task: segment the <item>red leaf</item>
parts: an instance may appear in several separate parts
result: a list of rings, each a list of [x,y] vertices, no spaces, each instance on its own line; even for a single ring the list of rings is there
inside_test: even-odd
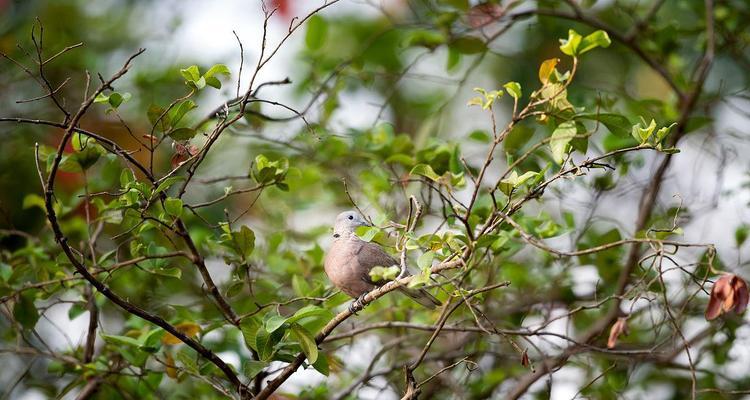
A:
[[[735,276],[732,282],[732,286],[734,290],[734,294],[735,312],[739,314],[740,313],[744,312],[748,304],[749,297],[747,284],[741,277]]]
[[[742,313],[747,307],[749,298],[747,283],[739,276],[732,274],[725,274],[716,280],[711,292],[708,305],[705,314],[705,318],[710,321],[716,318],[722,314],[733,310],[737,313]]]
[[[277,8],[279,15],[284,18],[290,18],[292,11],[292,3],[288,0],[273,0],[272,3],[272,8]]]
[[[174,142],[172,143],[175,154],[171,158],[171,165],[173,169],[176,168],[191,157],[196,155],[199,151],[198,147],[194,145],[188,144],[182,144],[178,142]]]

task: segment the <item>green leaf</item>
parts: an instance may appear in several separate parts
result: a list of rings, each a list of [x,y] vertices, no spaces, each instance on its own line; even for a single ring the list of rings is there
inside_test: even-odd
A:
[[[166,190],[174,184],[185,179],[185,177],[179,176],[174,176],[167,178],[158,185],[156,189],[153,193],[155,195],[160,193]]]
[[[464,11],[468,10],[470,5],[468,0],[440,0],[440,3],[444,3],[449,5],[457,9]]]
[[[422,286],[430,282],[431,272],[431,268],[423,268],[421,272],[412,278],[407,287],[413,288],[417,287]]]
[[[419,164],[414,166],[410,172],[410,175],[417,175],[424,176],[428,178],[433,181],[437,181],[440,177],[432,168],[430,165],[424,164]]]
[[[736,245],[738,248],[742,246],[747,239],[749,234],[750,234],[750,225],[744,224],[743,224],[736,228],[735,233],[735,241]]]
[[[553,159],[556,163],[561,165],[564,161],[568,151],[568,144],[573,139],[576,134],[576,128],[575,123],[571,121],[568,121],[561,124],[556,128],[551,137],[550,144]]]
[[[670,133],[671,129],[677,125],[676,123],[672,123],[672,124],[666,127],[663,127],[658,130],[657,131],[655,137],[655,143],[657,144],[662,143],[662,142],[666,136]]]
[[[183,141],[191,139],[198,133],[195,129],[185,127],[183,128],[179,128],[171,131],[167,134],[174,140],[179,141]]]
[[[516,182],[516,186],[520,186],[526,182],[530,179],[536,177],[540,174],[539,172],[529,171],[528,171],[523,174],[517,178]]]
[[[426,268],[431,268],[433,260],[434,260],[435,253],[432,251],[428,251],[424,253],[418,258],[417,264],[420,270],[424,270]]]
[[[477,96],[471,99],[467,102],[467,106],[484,106],[484,102],[485,102],[483,98]]]
[[[400,267],[395,265],[391,266],[376,266],[372,268],[369,272],[370,277],[373,282],[390,281],[396,278],[400,272]]]
[[[140,348],[142,344],[140,341],[134,338],[127,336],[101,334],[100,336],[108,343],[118,346],[131,346]]]
[[[243,376],[244,374],[246,379],[250,379],[254,378],[259,373],[268,366],[267,362],[252,360],[245,360],[242,365]]]
[[[82,314],[88,310],[84,304],[84,303],[77,302],[72,305],[68,311],[68,316],[69,320],[73,320]]]
[[[224,64],[214,64],[203,76],[207,78],[212,77],[213,77],[219,74],[222,74],[226,76],[230,76],[231,74],[230,69]]]
[[[199,90],[204,88],[206,85],[206,78],[201,76],[197,81],[191,83],[195,88]]]
[[[74,150],[78,152],[82,151],[88,147],[89,143],[94,143],[94,140],[84,135],[79,133],[72,134],[71,143]]]
[[[14,319],[20,323],[25,329],[33,329],[39,319],[39,315],[34,303],[35,296],[33,291],[26,291],[19,295],[17,300],[13,308],[13,313]]]
[[[450,46],[455,49],[459,52],[463,54],[474,54],[481,53],[487,50],[487,47],[484,41],[477,37],[471,36],[464,36],[456,39],[451,42]]]
[[[311,333],[298,324],[291,324],[291,331],[292,335],[299,343],[308,360],[311,364],[316,362],[318,358],[318,350],[317,345]]]
[[[254,249],[255,241],[255,233],[248,227],[244,225],[237,231],[231,232],[231,238],[233,247],[239,256],[244,260],[248,260]]]
[[[522,97],[522,93],[520,84],[517,82],[508,82],[503,86],[506,90],[510,96],[517,100],[521,98]]]
[[[356,228],[356,233],[360,238],[362,240],[366,242],[370,242],[381,230],[377,227],[364,226]]]
[[[330,372],[330,368],[329,366],[328,359],[329,358],[324,355],[320,355],[322,356],[319,356],[315,363],[313,363],[313,367],[319,372],[325,376],[328,376]]]
[[[508,176],[507,178],[502,180],[499,186],[500,190],[505,194],[509,196],[512,190],[520,186],[530,179],[535,177],[539,175],[539,172],[529,171],[525,172],[520,177],[514,169]]]
[[[413,165],[415,162],[414,158],[408,155],[400,153],[398,153],[390,156],[383,161],[386,163],[395,163],[400,164],[406,167]]]
[[[123,93],[121,94],[117,92],[113,92],[108,98],[108,102],[112,108],[116,109],[123,103],[129,101],[132,96],[130,93]]]
[[[220,89],[222,86],[221,82],[215,77],[206,77],[204,78],[207,85],[213,87],[217,89]]]
[[[197,65],[193,65],[187,68],[179,70],[181,74],[187,82],[194,82],[198,81],[201,77],[199,69]]]
[[[299,296],[308,296],[311,290],[310,286],[306,280],[299,275],[296,274],[292,276],[292,286],[296,295]]]
[[[513,155],[519,154],[525,145],[531,140],[534,135],[534,129],[526,125],[519,124],[513,127],[513,128],[503,141],[503,146],[505,151],[510,153]],[[509,161],[510,164],[513,161]]]
[[[154,274],[173,278],[180,279],[182,274],[181,268],[173,266],[174,267],[158,267],[154,269],[147,271]]]
[[[578,54],[582,54],[597,47],[607,48],[611,43],[611,41],[606,31],[601,30],[597,30],[582,39],[578,48]]]
[[[308,305],[295,312],[291,317],[287,318],[287,323],[293,323],[303,319],[313,317],[325,319],[329,319],[333,317],[331,311],[315,305]]]
[[[560,48],[563,53],[570,56],[574,56],[578,55],[578,48],[581,43],[582,39],[581,35],[571,29],[568,33],[568,38],[560,40],[561,44]]]
[[[165,113],[166,110],[158,105],[152,104],[149,108],[147,112],[147,116],[152,126],[155,126],[155,129],[162,132],[166,131],[170,126],[170,122],[169,115]]]
[[[120,176],[120,183],[121,187],[125,188],[126,187],[131,183],[135,181],[135,178],[133,172],[128,168],[124,168],[121,173]]]
[[[256,350],[261,361],[270,361],[273,355],[274,351],[274,346],[279,340],[278,336],[275,336],[268,332],[265,328],[261,327],[257,331],[254,338],[254,344],[253,348]]]
[[[243,318],[240,324],[240,329],[242,333],[246,346],[251,349],[255,349],[255,338],[259,329],[263,326],[256,317],[247,317]]]
[[[155,353],[159,349],[161,344],[161,340],[164,336],[166,332],[161,328],[157,328],[144,333],[140,336],[138,340],[140,344],[139,348],[143,350],[151,353]]]
[[[478,142],[485,143],[489,143],[492,139],[491,137],[486,131],[482,130],[475,130],[470,133],[468,137],[473,140]]]
[[[425,29],[417,29],[409,32],[406,42],[406,46],[411,47],[424,47],[430,49],[435,49],[446,42],[446,38],[444,34],[433,30]]]
[[[86,170],[95,164],[100,158],[103,152],[100,146],[92,143],[82,150],[73,155],[68,157],[67,161],[77,164],[82,170]]]
[[[170,110],[168,114],[169,118],[168,120],[171,127],[176,126],[189,112],[197,107],[196,103],[189,99],[183,101],[176,105]]]
[[[574,108],[567,98],[567,90],[563,84],[559,83],[551,83],[544,85],[540,92],[542,99],[548,100],[549,107],[559,111],[570,110]]]
[[[604,125],[611,132],[619,137],[627,137],[631,131],[632,125],[628,119],[622,115],[610,113],[593,113],[589,114],[578,114],[575,118],[594,120],[598,121]]]
[[[656,126],[655,120],[654,122],[653,118],[648,126],[642,127],[641,124],[637,124],[632,127],[631,134],[636,141],[641,144],[646,143],[652,134]]]
[[[179,217],[182,215],[183,207],[183,203],[181,199],[177,198],[167,198],[164,202],[164,208],[167,213],[172,216]]]
[[[222,87],[221,81],[215,76],[221,74],[226,76],[230,76],[230,70],[226,65],[222,64],[216,64],[209,69],[203,76],[207,85],[219,89]]]
[[[109,100],[109,95],[104,94],[104,93],[100,92],[96,97],[95,96],[94,103],[107,103]]]
[[[453,71],[459,64],[461,60],[462,55],[459,51],[453,48],[449,48],[448,51],[448,56],[446,64],[446,70],[451,71]]]
[[[328,24],[321,16],[316,14],[311,17],[306,23],[307,27],[305,41],[308,49],[313,50],[319,49],[325,44],[326,40]]]
[[[261,184],[274,182],[278,185],[286,176],[289,169],[288,165],[288,161],[286,158],[282,158],[272,161],[262,154],[259,154],[255,160],[255,171],[253,174],[254,179]]]
[[[277,314],[272,316],[266,321],[264,326],[266,331],[270,333],[273,333],[287,322],[287,318]]]

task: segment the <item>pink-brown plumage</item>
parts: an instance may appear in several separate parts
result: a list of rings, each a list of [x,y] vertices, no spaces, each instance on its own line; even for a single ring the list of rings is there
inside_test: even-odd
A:
[[[378,283],[372,281],[369,273],[371,269],[377,266],[388,267],[399,264],[396,260],[383,250],[379,245],[361,240],[354,232],[355,227],[368,224],[360,215],[352,211],[340,213],[334,226],[334,240],[325,257],[324,266],[325,271],[332,283],[343,292],[352,297],[357,298],[377,287]],[[434,308],[441,303],[424,289],[412,289],[400,286],[399,290],[425,307]]]

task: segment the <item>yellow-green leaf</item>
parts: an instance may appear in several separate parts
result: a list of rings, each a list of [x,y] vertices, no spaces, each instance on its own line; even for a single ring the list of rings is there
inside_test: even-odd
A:
[[[540,80],[542,84],[548,83],[550,75],[551,75],[559,61],[559,58],[551,58],[553,59],[548,59],[543,62],[542,63],[539,69],[538,75]]]
[[[510,96],[517,100],[517,99],[521,98],[522,95],[521,88],[520,84],[517,82],[509,82],[504,85],[504,87]]]
[[[597,30],[583,38],[580,43],[578,50],[578,54],[582,54],[597,47],[607,48],[611,44],[611,40],[608,35],[606,31],[601,30]]]
[[[560,48],[563,53],[571,56],[575,56],[579,54],[579,45],[581,44],[582,38],[580,34],[575,31],[571,29],[568,33],[568,38],[560,40],[561,44]]]
[[[164,208],[167,213],[168,214],[176,217],[180,217],[182,213],[183,207],[183,203],[181,199],[177,198],[167,198],[164,202]]]

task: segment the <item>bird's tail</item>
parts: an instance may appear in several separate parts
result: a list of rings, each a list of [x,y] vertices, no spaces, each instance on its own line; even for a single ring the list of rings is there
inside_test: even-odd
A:
[[[414,300],[421,305],[429,309],[434,309],[442,304],[440,301],[423,288],[417,289],[413,289],[403,286],[398,288],[400,291]]]

